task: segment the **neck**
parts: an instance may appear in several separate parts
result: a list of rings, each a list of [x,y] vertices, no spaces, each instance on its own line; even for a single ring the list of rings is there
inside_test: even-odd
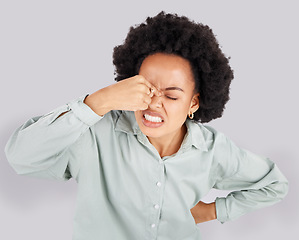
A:
[[[170,135],[165,136],[157,138],[153,138],[149,137],[148,138],[151,143],[157,150],[158,151],[161,158],[165,156],[170,156],[177,152],[179,150],[185,135],[187,131],[187,128],[185,124],[183,124],[183,125],[179,130],[175,132]]]

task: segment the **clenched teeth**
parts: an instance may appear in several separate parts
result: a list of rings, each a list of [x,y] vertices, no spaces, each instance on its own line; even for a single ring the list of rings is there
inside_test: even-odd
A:
[[[144,116],[146,120],[153,122],[162,122],[163,120],[159,117],[154,117],[147,114],[144,115]]]

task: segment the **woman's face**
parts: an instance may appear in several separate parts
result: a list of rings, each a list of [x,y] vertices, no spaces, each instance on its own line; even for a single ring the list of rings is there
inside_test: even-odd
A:
[[[199,106],[199,94],[194,94],[194,90],[195,84],[193,75],[189,61],[179,56],[161,53],[156,53],[145,58],[141,65],[139,72],[142,76],[159,90],[163,95],[159,97],[154,95],[151,102],[146,110],[141,110],[135,111],[135,117],[140,129],[146,136],[154,138],[174,136],[182,127],[188,114],[197,110]],[[151,118],[152,116],[156,118]]]

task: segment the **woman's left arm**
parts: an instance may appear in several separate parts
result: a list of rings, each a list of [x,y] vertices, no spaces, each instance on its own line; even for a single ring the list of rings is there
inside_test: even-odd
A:
[[[231,141],[223,135],[219,136],[218,145],[215,145],[215,158],[218,158],[217,173],[218,178],[214,187],[214,188],[222,190],[234,190],[226,197],[216,198],[215,204],[216,210],[216,216],[219,221],[223,223],[230,220],[233,220],[247,213],[257,209],[272,205],[282,200],[286,195],[288,191],[288,182],[275,163],[267,158],[259,156],[237,146]]]

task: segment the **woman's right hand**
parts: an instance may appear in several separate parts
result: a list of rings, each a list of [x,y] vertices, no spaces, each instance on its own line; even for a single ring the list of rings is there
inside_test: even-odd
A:
[[[161,94],[156,88],[141,75],[138,75],[122,80],[105,88],[101,89],[94,93],[88,96],[84,101],[94,112],[101,116],[112,110],[126,110],[130,111],[145,110],[151,102],[151,98],[155,95],[160,96]],[[151,88],[153,90],[151,93]]]

